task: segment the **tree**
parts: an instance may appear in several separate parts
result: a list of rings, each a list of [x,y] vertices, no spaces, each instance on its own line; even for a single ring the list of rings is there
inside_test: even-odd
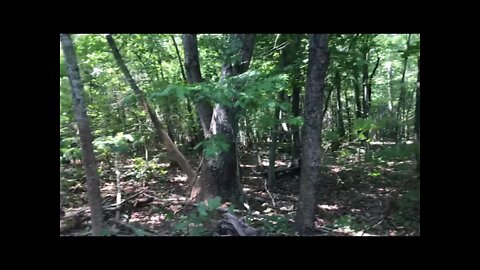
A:
[[[415,113],[415,118],[414,131],[415,141],[417,145],[416,154],[417,167],[416,168],[419,173],[420,169],[420,56],[418,59],[418,68],[417,83],[416,92]]]
[[[93,138],[83,98],[84,89],[80,74],[75,51],[73,42],[69,34],[61,34],[60,37],[68,72],[68,76],[72,93],[75,116],[79,133],[82,152],[82,159],[85,170],[87,181],[87,195],[91,211],[92,235],[96,236],[100,235],[103,225],[103,214],[101,200],[102,202],[99,185],[99,178],[97,172],[97,167],[92,144]]]
[[[182,37],[185,59],[185,65],[187,81],[190,84],[201,83],[203,80],[201,74],[197,41],[197,38],[195,34],[183,34]],[[205,101],[200,100],[196,104],[197,109],[200,119],[201,124],[205,138],[209,137],[210,122],[212,118],[212,107]]]
[[[406,44],[406,48],[403,54],[403,60],[404,60],[401,80],[400,85],[400,94],[398,99],[397,112],[396,117],[397,115],[397,124],[396,129],[397,143],[400,143],[402,139],[402,133],[403,135],[402,129],[403,125],[401,125],[402,118],[406,117],[405,116],[405,109],[406,105],[405,102],[406,98],[405,75],[407,68],[408,59],[410,46],[411,34],[410,33],[407,37]]]
[[[106,38],[109,45],[112,51],[114,57],[118,65],[125,77],[127,81],[137,97],[138,100],[141,105],[148,114],[153,124],[159,139],[165,146],[167,150],[169,156],[176,161],[181,168],[191,181],[193,181],[194,172],[190,165],[183,154],[179,151],[177,147],[170,138],[167,133],[163,129],[159,119],[155,113],[150,106],[147,100],[131,75],[121,56],[119,51],[113,38],[111,35],[107,35]]]
[[[305,110],[304,117],[305,119],[302,151],[301,178],[299,201],[297,208],[296,223],[296,229],[302,234],[306,234],[313,229],[316,199],[316,187],[320,180],[321,152],[321,138],[323,114],[322,116],[323,98],[326,72],[328,67],[328,44],[327,35],[323,34],[311,34],[309,42],[309,54],[306,91],[305,96]]]
[[[225,104],[217,103],[214,107],[212,117],[210,124],[211,135],[219,139],[225,146],[223,150],[213,156],[204,155],[205,164],[202,167],[202,172],[200,177],[193,187],[191,195],[192,199],[197,199],[204,200],[218,195],[224,200],[229,201],[238,206],[241,206],[242,198],[242,192],[240,184],[240,172],[237,157],[237,136],[239,109],[234,106],[229,106]],[[221,83],[226,81],[230,77],[242,74],[248,69],[253,52],[255,39],[255,35],[251,34],[234,34],[229,37],[230,54],[222,68]],[[233,84],[231,87],[236,88]]]

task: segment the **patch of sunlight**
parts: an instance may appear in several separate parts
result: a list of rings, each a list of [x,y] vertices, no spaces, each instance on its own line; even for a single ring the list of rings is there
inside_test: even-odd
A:
[[[336,205],[316,205],[320,208],[324,210],[337,210],[340,208]]]
[[[187,176],[185,175],[178,175],[174,177],[173,178],[173,182],[186,182],[187,180]]]
[[[243,188],[243,191],[246,192],[251,191],[251,189],[249,188]]]
[[[369,176],[376,177],[382,175],[378,172],[372,172],[368,174]]]
[[[333,165],[333,167],[332,165],[330,171],[334,173],[337,173],[343,170],[345,168],[341,168],[343,167]]]
[[[366,197],[377,199],[377,196],[373,194],[363,193],[360,194]]]
[[[273,211],[273,209],[269,207],[264,210],[263,211],[264,213],[268,213]]]
[[[352,208],[354,209],[350,209],[350,212],[361,212],[361,210],[359,209]]]
[[[294,205],[293,204],[289,207],[286,207],[284,206],[279,209],[282,211],[292,211],[294,209]]]
[[[170,163],[159,163],[158,166],[163,167],[169,167],[170,165]]]

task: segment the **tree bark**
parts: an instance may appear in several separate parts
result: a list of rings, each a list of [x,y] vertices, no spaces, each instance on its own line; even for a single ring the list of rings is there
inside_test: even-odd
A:
[[[75,116],[78,127],[80,138],[82,153],[82,159],[86,174],[87,182],[87,195],[91,211],[92,235],[96,236],[100,235],[103,225],[103,214],[101,202],[102,200],[99,185],[99,179],[97,171],[97,167],[92,144],[93,138],[83,98],[84,87],[81,79],[75,51],[72,39],[69,34],[61,34],[60,36],[66,64],[68,71],[68,76],[72,93],[74,106]]]
[[[185,57],[185,66],[187,77],[187,82],[190,84],[199,83],[203,81],[201,74],[197,41],[197,38],[195,34],[183,34],[182,37],[183,44]],[[212,106],[204,101],[198,101],[196,105],[205,139],[210,136],[209,128],[210,130],[210,122],[212,118]]]
[[[309,55],[305,101],[305,120],[302,152],[301,179],[299,202],[297,207],[296,224],[296,229],[302,234],[306,234],[314,228],[315,209],[316,201],[316,187],[320,180],[321,152],[321,142],[322,120],[323,117],[322,110],[324,99],[323,94],[325,86],[325,77],[328,66],[328,44],[327,35],[323,34],[311,34],[309,44]]]
[[[181,56],[175,39],[174,35],[170,35],[174,45],[176,52],[177,58],[179,62],[181,74],[184,81],[186,82],[187,80],[184,69],[183,62],[181,58]]]
[[[193,199],[197,199],[204,200],[218,195],[225,201],[229,201],[238,207],[242,207],[243,195],[240,182],[240,172],[237,160],[237,139],[238,111],[236,107],[228,107],[222,104],[216,104],[213,110],[212,118],[210,124],[211,135],[220,135],[225,139],[225,143],[229,145],[229,150],[220,152],[214,157],[203,156],[206,162],[202,168],[202,174],[193,187],[191,197]],[[221,80],[231,76],[239,75],[248,69],[253,52],[255,39],[255,35],[251,34],[238,34],[230,36],[230,42],[234,43],[236,40],[240,40],[242,45],[236,52],[240,55],[240,61],[235,63],[225,63],[222,68],[222,73]]]
[[[111,49],[115,59],[118,65],[125,77],[130,86],[137,97],[140,104],[148,114],[153,124],[157,134],[158,138],[166,147],[168,156],[176,161],[181,168],[184,173],[188,175],[189,181],[193,180],[194,172],[184,155],[178,150],[177,146],[173,143],[168,134],[164,131],[160,122],[157,116],[148,103],[147,99],[144,97],[143,93],[139,88],[130,73],[122,58],[113,38],[111,35],[107,35],[106,38],[109,45]]]

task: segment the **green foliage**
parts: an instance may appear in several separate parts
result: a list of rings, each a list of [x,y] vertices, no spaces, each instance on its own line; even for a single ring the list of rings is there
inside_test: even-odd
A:
[[[194,147],[195,150],[202,146],[204,147],[204,152],[207,157],[214,157],[220,153],[224,151],[226,152],[230,150],[230,146],[227,142],[225,135],[221,134],[217,134],[212,136],[206,140],[202,142],[201,142]]]
[[[376,158],[378,158],[387,161],[404,160],[413,158],[417,147],[415,144],[401,144],[399,145],[392,145],[386,146],[382,149],[378,150],[375,154]]]
[[[420,204],[420,194],[419,190],[413,190],[407,192],[400,197],[397,202],[397,210],[394,215],[395,220],[401,224],[407,226],[414,222],[419,222]]]
[[[291,219],[287,217],[282,215],[276,215],[268,216],[267,214],[263,220],[263,227],[266,232],[271,233],[288,233],[292,232],[292,222],[288,219]]]
[[[124,176],[133,176],[140,181],[152,179],[157,179],[167,174],[167,170],[158,163],[158,159],[155,158],[147,162],[143,157],[133,158],[133,166],[132,170],[126,172]]]
[[[221,204],[221,198],[217,196],[206,201],[198,204],[197,208],[197,212],[192,213],[187,216],[182,216],[179,221],[174,227],[174,235],[189,235],[194,236],[211,235],[211,231],[206,227],[208,221],[215,217],[217,209]]]
[[[110,136],[106,136],[97,138],[93,141],[93,144],[96,148],[97,152],[101,155],[107,155],[111,152],[120,154],[124,154],[128,153],[131,149],[131,144],[134,140],[133,136],[129,134],[123,134],[123,132],[119,132],[121,133],[117,133],[115,137]]]

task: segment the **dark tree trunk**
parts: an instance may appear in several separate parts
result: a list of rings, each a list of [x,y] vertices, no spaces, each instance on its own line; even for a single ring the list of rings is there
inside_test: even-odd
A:
[[[278,123],[280,116],[280,110],[277,106],[275,109],[274,117],[275,121],[273,127],[271,127],[271,141],[269,147],[269,158],[268,181],[268,187],[273,190],[276,188],[276,182],[275,167],[277,143],[278,131]],[[282,99],[283,95],[281,94],[279,96],[280,102],[284,101]]]
[[[300,130],[299,126],[295,125],[292,125],[292,160],[294,164],[292,165],[297,166],[299,165],[300,154],[301,152],[300,135]],[[300,93],[301,89],[300,85],[297,83],[293,85],[292,98],[292,113],[294,117],[296,117],[300,116],[299,104],[300,102]]]
[[[187,82],[190,84],[198,83],[202,82],[202,78],[200,68],[198,48],[197,42],[197,38],[195,34],[183,34],[182,37],[183,44],[185,57],[185,66],[187,77]],[[204,135],[205,139],[209,137],[210,122],[212,118],[212,106],[204,101],[199,101],[196,105],[200,120]]]
[[[68,76],[72,92],[76,122],[77,122],[80,138],[82,153],[82,159],[86,174],[87,182],[87,195],[91,211],[92,235],[96,236],[100,235],[103,225],[103,214],[101,202],[102,200],[99,185],[99,178],[97,172],[97,167],[92,144],[93,138],[83,98],[84,87],[80,75],[75,50],[70,35],[66,34],[60,34],[61,41],[68,72]]]
[[[416,155],[415,155],[417,163],[417,167],[416,168],[419,173],[420,169],[420,58],[419,56],[418,62],[418,66],[417,85],[416,92],[415,113],[415,122],[414,127],[415,141],[417,145]]]
[[[338,129],[340,138],[343,138],[345,135],[345,127],[343,121],[343,113],[341,99],[341,79],[339,71],[336,71],[334,80],[335,80],[336,95],[337,101],[337,109]]]
[[[171,38],[175,48],[177,57],[180,67],[181,74],[184,81],[186,82],[187,80],[184,69],[183,62],[181,58],[181,56],[175,39],[174,35],[171,35]]]
[[[345,108],[347,116],[348,130],[348,138],[350,141],[351,137],[352,124],[351,120],[350,109],[348,99],[347,88],[346,86],[344,91],[345,99]]]
[[[404,55],[404,62],[400,86],[400,93],[398,101],[396,119],[397,117],[396,133],[395,131],[397,138],[397,143],[400,143],[402,140],[402,132],[401,127],[402,127],[401,123],[402,119],[402,112],[404,112],[405,108],[405,97],[406,93],[405,84],[405,76],[408,60],[408,56],[407,51],[409,51],[411,34],[409,34],[407,38],[406,47],[406,49]]]
[[[360,85],[358,81],[358,72],[356,68],[354,68],[354,76],[353,80],[354,88],[354,94],[356,109],[356,119],[362,118],[362,107],[360,95]]]
[[[323,103],[324,103],[322,114],[322,117],[326,115],[331,98],[332,90],[332,88],[330,87],[325,87],[325,91],[323,91],[324,94],[326,90],[328,92],[326,97],[325,98]],[[332,118],[333,116],[333,111],[332,113]]]
[[[161,124],[157,116],[148,103],[147,99],[144,97],[143,93],[139,88],[130,73],[122,58],[113,38],[111,35],[107,35],[106,38],[109,45],[111,49],[115,59],[118,65],[125,77],[130,86],[138,99],[140,104],[148,114],[154,126],[158,138],[166,147],[168,156],[176,161],[183,171],[188,176],[189,180],[193,180],[194,173],[193,170],[183,154],[179,151],[177,147],[172,141],[168,135],[163,129]]]
[[[237,160],[237,141],[238,109],[235,107],[230,107],[220,104],[216,104],[213,110],[212,118],[210,124],[211,135],[220,135],[225,139],[225,143],[229,145],[229,151],[222,151],[214,157],[209,157],[204,155],[205,164],[202,168],[202,173],[200,177],[193,187],[191,197],[193,199],[197,199],[204,200],[218,195],[225,201],[229,201],[241,208],[243,199],[240,181],[240,172]],[[248,69],[253,51],[255,35],[249,34],[231,35],[230,43],[235,44],[238,39],[242,45],[236,52],[240,55],[240,61],[235,63],[225,63],[222,68],[222,80],[228,77],[238,75],[244,72]]]
[[[327,35],[323,34],[314,34],[310,36],[309,49],[309,55],[305,101],[305,120],[302,153],[301,176],[301,182],[299,200],[297,208],[296,223],[296,229],[302,234],[307,234],[314,229],[314,225],[316,198],[316,188],[320,180],[321,152],[322,110],[323,104],[323,95],[325,84],[325,76],[328,65],[328,44]]]
[[[294,117],[300,116],[300,98],[302,75],[299,66],[295,64],[294,68],[293,73],[294,74],[292,84],[292,96],[291,100],[292,104],[292,113]],[[292,125],[292,162],[293,166],[299,166],[300,155],[301,151],[300,134],[300,127],[296,125]],[[295,56],[298,58],[300,57],[298,52],[300,51],[301,45],[302,35],[295,35],[294,41],[294,45],[296,52]]]

